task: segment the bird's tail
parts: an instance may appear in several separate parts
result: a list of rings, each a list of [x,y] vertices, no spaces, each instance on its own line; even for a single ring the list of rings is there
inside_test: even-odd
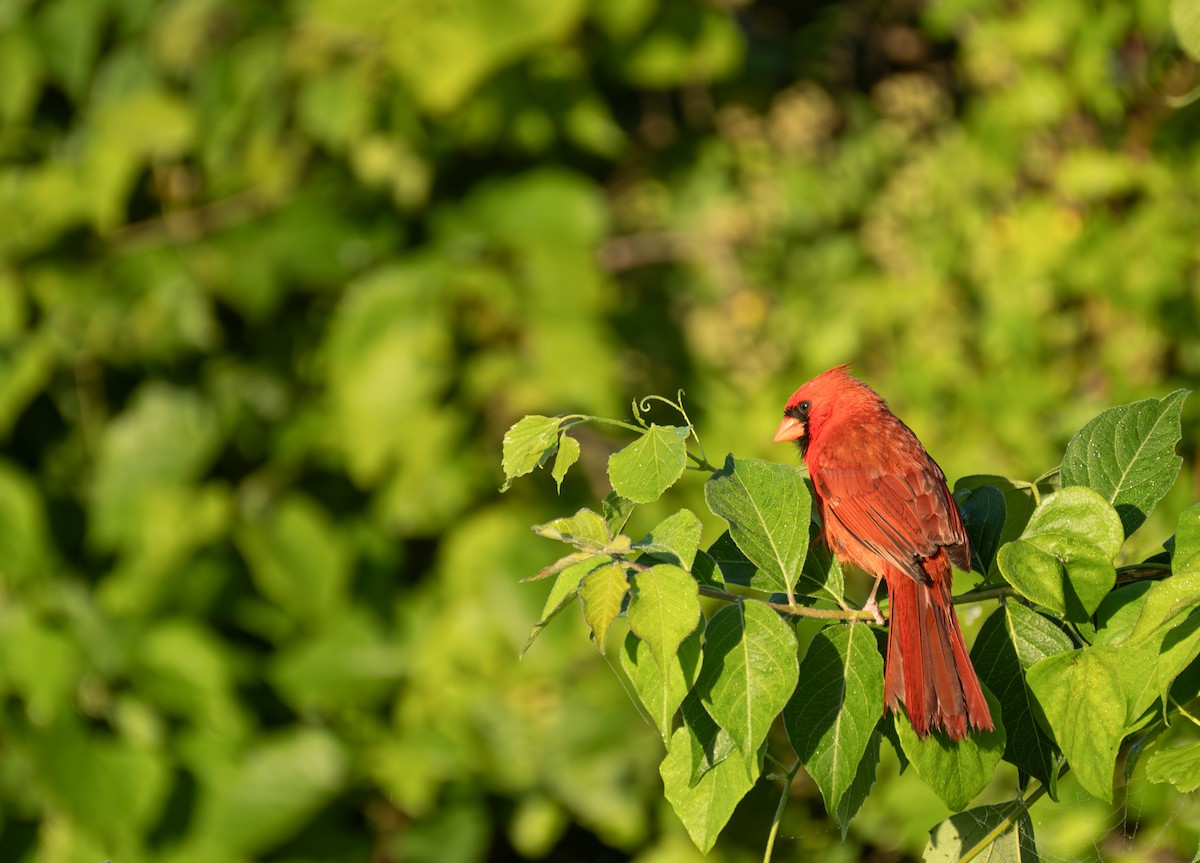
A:
[[[968,653],[951,601],[951,569],[945,550],[941,549],[936,556],[925,561],[924,567],[932,583],[923,585],[900,571],[888,571],[890,617],[885,682],[886,703],[895,712],[903,701],[912,725],[919,737],[925,737],[934,729],[942,729],[953,741],[966,738],[968,725],[978,729],[992,730],[994,726],[990,711]]]

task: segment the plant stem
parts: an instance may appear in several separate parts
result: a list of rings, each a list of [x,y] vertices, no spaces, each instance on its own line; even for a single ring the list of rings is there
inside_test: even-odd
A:
[[[779,802],[775,812],[771,828],[768,837],[764,855],[764,863],[770,863],[775,842],[790,793],[790,789],[795,776],[799,770],[801,765],[798,759],[796,763],[789,771],[784,779],[783,788]]]

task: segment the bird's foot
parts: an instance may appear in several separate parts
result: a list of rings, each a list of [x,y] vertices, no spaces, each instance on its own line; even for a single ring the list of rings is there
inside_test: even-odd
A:
[[[873,591],[872,594],[864,605],[863,610],[870,613],[875,623],[882,626],[885,622],[879,608]]]

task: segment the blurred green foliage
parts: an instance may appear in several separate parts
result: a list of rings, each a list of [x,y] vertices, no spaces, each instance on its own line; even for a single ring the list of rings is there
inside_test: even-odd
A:
[[[556,554],[526,527],[604,493],[604,463],[584,459],[556,501],[550,480],[496,496],[502,431],[525,412],[616,415],[632,396],[683,388],[710,450],[765,455],[785,396],[812,373],[844,360],[889,397],[952,477],[981,471],[1033,478],[1055,463],[1069,434],[1101,409],[1200,380],[1200,284],[1197,275],[1200,113],[1165,102],[1192,89],[1198,69],[1174,41],[1167,4],[1146,0],[757,3],[680,0],[291,0],[8,0],[0,3],[0,606],[0,859],[19,861],[477,860],[543,856],[683,861],[696,855],[660,796],[660,741],[583,635],[583,621],[549,628],[521,665],[515,660],[545,592],[516,582]],[[887,763],[844,847],[835,826],[798,805],[783,830],[796,854],[855,860],[867,848],[917,851],[944,810]],[[1191,856],[1198,818],[1161,787],[1133,785],[1145,841]],[[1085,800],[1052,840],[1057,855],[1109,854],[1096,837],[1114,817]],[[713,859],[753,858],[772,804],[753,790]],[[1193,498],[1195,435],[1185,415],[1186,474],[1164,511]],[[701,484],[682,483],[669,503],[701,508]],[[1141,531],[1150,550],[1171,528],[1152,519]]]

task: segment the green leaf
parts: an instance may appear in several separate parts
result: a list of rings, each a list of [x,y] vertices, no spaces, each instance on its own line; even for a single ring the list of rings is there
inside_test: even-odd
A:
[[[1022,596],[1060,615],[1079,621],[1088,619],[1115,584],[1116,574],[1112,562],[1124,539],[1120,521],[1112,507],[1094,491],[1081,487],[1068,487],[1043,499],[1026,526],[1021,538],[1002,547],[997,556],[997,564],[1003,576]]]
[[[821,791],[828,812],[836,812],[844,795],[851,785],[883,710],[884,668],[874,635],[868,626],[851,624],[830,626],[816,633],[799,668],[799,678],[805,684],[795,690],[783,713],[786,729],[796,754]]]
[[[670,564],[659,564],[649,569],[635,573],[631,598],[627,612],[627,621],[632,631],[643,640],[660,668],[666,668],[682,642],[697,628],[701,615],[697,582],[684,570]]]
[[[726,758],[707,770],[693,785],[692,778],[692,765],[697,756],[695,750],[701,746],[685,724],[674,732],[668,754],[660,768],[665,795],[696,846],[705,853],[712,849],[720,832],[727,823],[738,803],[753,786],[761,770],[765,745],[757,752],[755,776],[750,776],[741,758]]]
[[[1193,60],[1200,61],[1200,5],[1192,0],[1172,0],[1170,7],[1170,22],[1180,46]]]
[[[1062,486],[1086,486],[1096,491],[1117,510],[1126,537],[1138,528],[1174,482],[1183,461],[1174,451],[1181,438],[1181,415],[1183,403],[1190,391],[1181,388],[1160,399],[1149,399],[1105,410],[1076,433],[1068,444],[1061,467]]]
[[[604,518],[610,535],[615,536],[622,532],[635,506],[633,502],[621,497],[615,492],[611,492],[602,500],[601,511]]]
[[[522,658],[534,641],[550,620],[562,611],[578,596],[580,586],[584,578],[594,570],[607,564],[606,559],[590,555],[582,561],[572,565],[560,573],[547,598],[540,619],[531,629],[520,654]]]
[[[1114,767],[1118,747],[1124,734],[1126,713],[1126,699],[1121,689],[1115,648],[1090,647],[1050,656],[1036,663],[1028,670],[1026,679],[1039,711],[1084,789],[1093,795],[1108,802],[1112,801]]]
[[[611,456],[608,463],[608,475],[614,491],[621,496],[636,503],[647,503],[657,500],[683,473],[686,463],[686,440],[690,432],[687,427],[661,426],[654,424],[637,440]]]
[[[681,716],[695,742],[691,754],[692,763],[690,784],[694,786],[707,771],[737,752],[737,747],[732,737],[719,726],[704,707],[695,687],[686,695],[681,707]]]
[[[1147,761],[1146,776],[1149,781],[1156,783],[1169,783],[1182,793],[1190,793],[1200,787],[1200,741],[1171,748],[1160,748],[1153,753]]]
[[[767,592],[773,592],[768,584],[762,583],[763,579],[756,580],[758,569],[745,555],[733,539],[729,531],[725,531],[711,544],[707,552],[718,568],[724,582],[746,586],[752,586]]]
[[[580,456],[580,445],[576,439],[564,433],[559,438],[558,450],[552,471],[552,476],[556,482],[557,488],[561,491],[562,482],[571,466],[577,462]]]
[[[1024,671],[1042,658],[1071,650],[1074,646],[1069,637],[1048,619],[1018,603],[1012,602],[998,608],[983,624],[971,650],[971,660],[981,681],[1000,703],[1006,731],[1004,758],[1024,772],[1038,779],[1054,793],[1057,778],[1056,745],[1037,721],[1024,677]]]
[[[1024,529],[1036,506],[1031,483],[1012,479],[998,475],[982,474],[963,477],[956,481],[953,488],[955,499],[961,501],[966,493],[985,487],[991,487],[1000,491],[1004,498],[1005,510],[1004,524],[1000,537],[1000,547],[1019,537]]]
[[[625,568],[622,564],[616,562],[603,565],[589,573],[584,579],[579,589],[585,619],[592,631],[598,648],[604,654],[607,634],[613,621],[619,616],[624,598],[629,589],[629,584]]]
[[[688,509],[682,509],[657,524],[644,538],[633,544],[635,550],[643,548],[650,557],[664,558],[667,562],[675,563],[691,572],[697,553],[702,530],[702,525],[698,517]]]
[[[965,740],[953,742],[940,732],[935,732],[922,739],[918,738],[906,714],[902,711],[894,713],[895,726],[902,748],[910,763],[925,782],[950,809],[957,811],[963,809],[990,781],[1004,753],[1006,738],[1000,705],[993,695],[985,689],[985,693],[996,728],[991,732],[972,731]]]
[[[795,467],[754,459],[736,459],[730,454],[721,470],[714,472],[705,485],[705,496],[710,509],[728,522],[730,535],[747,558],[764,573],[770,590],[791,596],[808,550],[811,497],[801,473]]]
[[[729,606],[716,613],[707,626],[702,670],[695,689],[712,717],[731,736],[741,752],[747,756],[757,750],[774,719],[787,703],[796,686],[798,677],[797,644],[793,629],[767,606],[756,602],[743,602]]]
[[[880,760],[883,735],[880,726],[884,720],[880,720],[869,738],[863,755],[860,760],[852,782],[843,795],[833,815],[840,827],[843,843],[846,839],[850,824],[867,798],[876,780],[878,764]]]
[[[1032,821],[1022,800],[1014,800],[1007,803],[977,807],[954,815],[942,822],[930,831],[930,840],[923,854],[923,863],[957,863],[966,860],[996,861],[1006,863],[1037,863],[1040,859],[1037,852]]]
[[[621,664],[643,704],[646,708],[666,743],[670,745],[674,717],[699,674],[701,659],[701,638],[703,630],[699,626],[679,646],[678,650],[664,664],[652,657],[645,643],[632,632],[627,634],[621,656]]]
[[[1128,639],[1130,644],[1137,644],[1150,638],[1200,606],[1200,504],[1194,504],[1183,511],[1178,519],[1172,563],[1173,575],[1154,584],[1149,590]]]
[[[803,564],[800,578],[795,588],[796,593],[816,598],[827,599],[840,603],[844,595],[844,574],[838,559],[817,535],[819,529],[814,521],[810,525],[810,540],[808,552]]]
[[[558,440],[559,418],[531,415],[523,418],[513,425],[504,435],[502,450],[502,465],[505,475],[505,481],[501,489],[502,493],[510,487],[513,479],[529,473],[546,462],[556,451],[559,444]]]
[[[573,516],[555,519],[550,522],[534,526],[533,531],[540,536],[596,550],[605,548],[611,539],[606,522],[601,516],[586,508],[582,508]]]
[[[967,532],[972,556],[972,569],[987,577],[999,548],[1006,521],[1007,511],[1004,494],[994,486],[984,485],[964,491],[957,498]]]

